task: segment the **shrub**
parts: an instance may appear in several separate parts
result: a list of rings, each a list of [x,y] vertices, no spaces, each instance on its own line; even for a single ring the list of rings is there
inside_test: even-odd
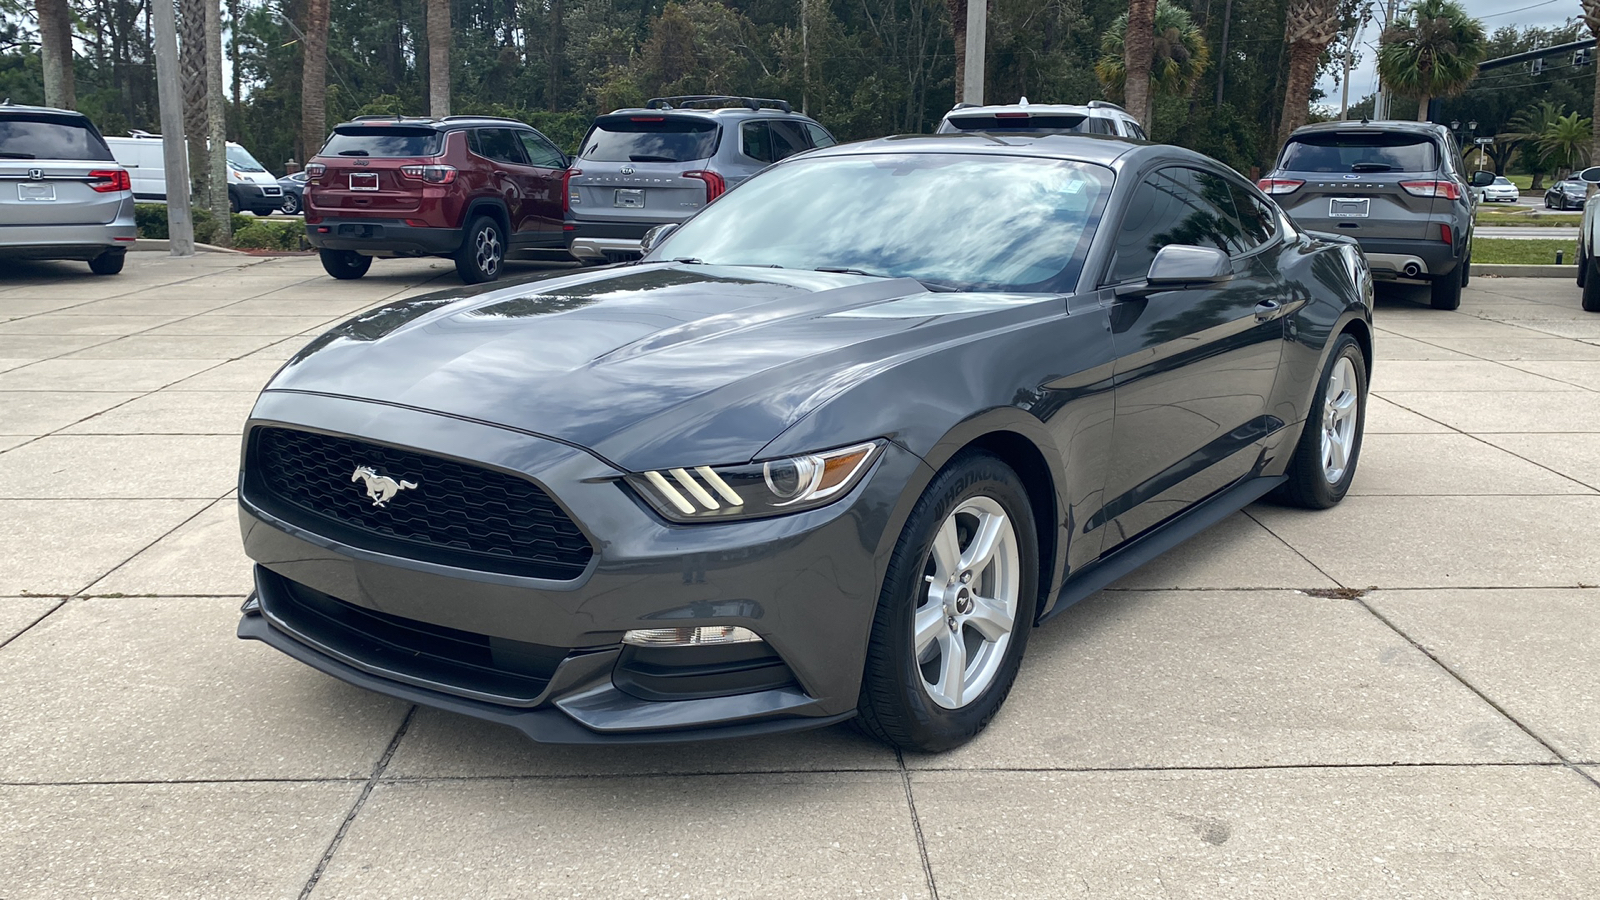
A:
[[[232,226],[235,236],[234,246],[249,249],[299,249],[298,240],[284,246],[286,239],[277,233],[285,227],[296,235],[300,233],[301,226],[298,220],[270,223],[280,227],[272,230],[274,243],[270,245],[246,244],[239,243],[239,235],[259,224],[266,224],[264,220],[241,214],[232,214]],[[169,232],[166,205],[157,203],[136,203],[135,216],[139,237],[150,239],[169,239]],[[199,243],[213,243],[214,231],[211,214],[207,208],[191,207],[195,240]],[[258,236],[252,240],[263,240]]]

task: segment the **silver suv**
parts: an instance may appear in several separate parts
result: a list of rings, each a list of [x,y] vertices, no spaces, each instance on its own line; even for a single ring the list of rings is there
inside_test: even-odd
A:
[[[1281,151],[1275,169],[1258,183],[1303,228],[1353,237],[1365,253],[1375,279],[1430,285],[1432,307],[1452,311],[1460,306],[1461,289],[1469,279],[1475,197],[1470,188],[1487,186],[1495,180],[1492,171],[1467,174],[1457,146],[1448,129],[1440,124],[1399,121],[1324,122],[1295,130]]]
[[[1113,103],[1097,100],[1084,105],[1054,104],[1030,104],[1025,96],[1017,104],[980,106],[960,103],[944,116],[936,132],[940,134],[967,132],[1083,133],[1112,135],[1147,140],[1147,135],[1137,121],[1121,107]]]
[[[116,274],[123,268],[125,251],[136,240],[135,203],[128,171],[116,162],[103,137],[88,118],[77,112],[51,108],[0,104],[0,258],[86,260],[96,274]]]
[[[715,95],[651,98],[643,108],[620,109],[596,118],[571,166],[568,182],[565,226],[570,254],[582,261],[612,261],[639,257],[641,238],[656,225],[680,223],[713,200],[771,164],[807,150],[836,144],[834,137],[816,121],[794,112],[787,101]]]

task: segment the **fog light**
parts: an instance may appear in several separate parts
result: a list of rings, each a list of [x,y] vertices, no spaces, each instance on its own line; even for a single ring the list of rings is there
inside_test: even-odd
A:
[[[746,628],[735,626],[703,626],[630,630],[624,636],[623,643],[641,646],[728,644],[734,643],[757,642],[761,640],[755,633]]]

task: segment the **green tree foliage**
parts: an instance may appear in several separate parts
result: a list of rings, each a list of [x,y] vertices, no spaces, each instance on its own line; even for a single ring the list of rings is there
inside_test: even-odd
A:
[[[1519,157],[1524,169],[1533,175],[1532,189],[1539,189],[1544,176],[1552,173],[1558,165],[1542,144],[1545,135],[1563,114],[1563,108],[1552,101],[1542,100],[1522,111],[1511,119],[1504,134],[1507,141],[1513,143],[1520,151]]]
[[[1593,132],[1591,119],[1576,112],[1558,117],[1549,123],[1537,141],[1539,149],[1556,167],[1560,173],[1565,173],[1588,163]]]
[[[1429,101],[1433,98],[1460,95],[1477,75],[1477,64],[1486,58],[1487,44],[1481,23],[1469,16],[1455,0],[1417,0],[1383,33],[1377,58],[1378,70],[1385,82],[1399,94],[1418,99],[1418,120],[1427,121]]]
[[[1210,61],[1210,49],[1201,30],[1194,23],[1191,14],[1171,0],[1160,0],[1156,7],[1151,67],[1151,89],[1154,96],[1187,97],[1194,90]],[[1096,75],[1112,96],[1120,97],[1125,87],[1124,42],[1128,26],[1128,16],[1124,14],[1113,21],[1101,42],[1102,55],[1095,67]]]

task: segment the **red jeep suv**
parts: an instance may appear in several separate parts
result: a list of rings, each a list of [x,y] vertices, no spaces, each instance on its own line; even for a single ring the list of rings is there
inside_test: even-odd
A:
[[[363,116],[337,126],[322,149],[306,166],[305,219],[308,242],[318,249],[324,269],[336,279],[355,279],[367,273],[373,257],[451,256],[463,281],[470,284],[496,280],[506,257],[568,259],[563,223],[569,159],[536,129],[515,120],[487,117],[448,116],[441,119]]]

